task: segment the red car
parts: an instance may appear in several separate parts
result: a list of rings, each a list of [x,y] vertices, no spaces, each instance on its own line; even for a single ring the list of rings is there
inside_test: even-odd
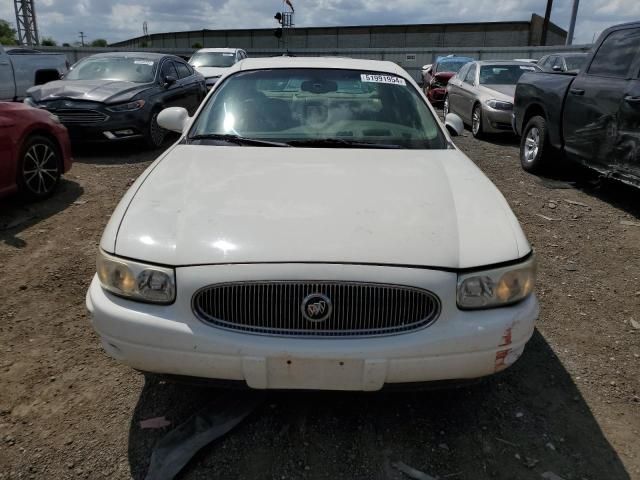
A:
[[[18,191],[26,197],[34,200],[46,198],[53,193],[59,183],[61,175],[69,170],[72,164],[71,148],[67,130],[59,121],[56,116],[46,111],[30,107],[20,103],[0,102],[0,198]]]
[[[434,105],[439,105],[443,102],[447,92],[446,88],[450,79],[457,74],[454,72],[440,72],[434,74],[431,78],[431,80],[427,87],[427,96],[429,101]]]

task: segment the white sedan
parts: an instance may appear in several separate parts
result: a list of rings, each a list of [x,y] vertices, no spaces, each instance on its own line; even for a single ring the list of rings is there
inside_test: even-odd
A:
[[[96,273],[86,297],[91,320],[107,353],[119,361],[145,372],[243,382],[255,389],[377,390],[388,384],[479,378],[502,370],[517,361],[532,334],[539,307],[534,293],[535,263],[532,249],[502,194],[455,145],[417,85],[405,71],[391,62],[329,58],[284,58],[247,59],[230,68],[192,118],[181,108],[165,109],[157,121],[165,128],[181,132],[181,138],[152,164],[129,189],[111,217],[101,240]]]

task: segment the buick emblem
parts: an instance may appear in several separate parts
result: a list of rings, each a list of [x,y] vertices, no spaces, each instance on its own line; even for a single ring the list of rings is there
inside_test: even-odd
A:
[[[309,321],[315,323],[324,322],[330,317],[333,308],[331,300],[326,295],[318,293],[313,293],[304,298],[301,305],[301,312],[304,318]]]

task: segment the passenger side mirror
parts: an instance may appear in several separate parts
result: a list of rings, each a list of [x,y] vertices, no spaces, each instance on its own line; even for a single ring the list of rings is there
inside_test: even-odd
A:
[[[164,86],[165,88],[169,88],[169,87],[177,82],[177,80],[174,76],[168,75],[166,75],[163,80],[164,82]]]
[[[452,113],[448,113],[445,118],[445,125],[450,135],[455,136],[459,136],[463,134],[464,130],[464,124],[462,119],[457,115]]]
[[[189,119],[188,113],[186,109],[181,107],[169,107],[161,111],[158,116],[157,119],[158,124],[161,128],[179,133],[183,133]]]

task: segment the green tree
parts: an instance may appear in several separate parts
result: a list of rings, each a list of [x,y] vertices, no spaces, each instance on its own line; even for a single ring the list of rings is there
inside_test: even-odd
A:
[[[10,23],[4,20],[0,19],[0,44],[5,45],[17,45],[16,36],[16,30],[12,28]]]
[[[57,43],[53,38],[49,37],[43,37],[41,41],[41,45],[44,46],[57,46]]]
[[[70,44],[68,43],[63,43],[62,46],[65,47],[70,47]]]
[[[94,47],[106,47],[108,46],[108,42],[104,39],[96,39],[91,42],[91,46]]]
[[[192,45],[192,48],[196,49],[200,49],[203,48],[202,44],[198,42],[197,42]]]
[[[148,43],[146,41],[142,41],[140,44],[141,49],[142,48],[146,48],[148,47]]]

